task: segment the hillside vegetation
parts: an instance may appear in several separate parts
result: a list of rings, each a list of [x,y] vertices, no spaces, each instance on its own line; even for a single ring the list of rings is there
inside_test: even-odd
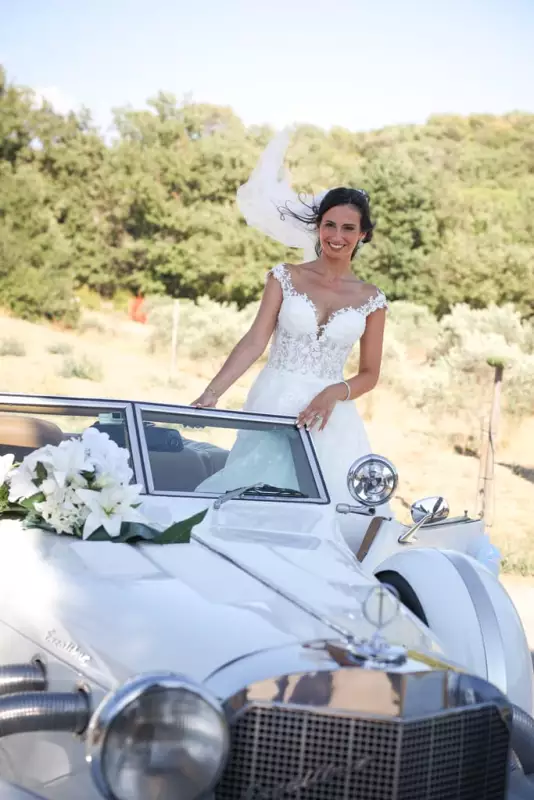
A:
[[[233,302],[240,308],[259,298],[266,268],[287,255],[283,248],[246,226],[235,205],[235,191],[248,177],[272,132],[266,128],[247,128],[229,108],[176,102],[173,96],[162,93],[148,102],[148,110],[116,109],[115,116],[116,137],[108,144],[91,122],[89,112],[60,116],[47,105],[37,104],[31,91],[10,84],[4,71],[0,72],[0,304],[27,318],[45,317],[74,324],[79,311],[72,294],[84,286],[108,299],[123,293],[162,294],[175,297]],[[371,196],[378,234],[356,263],[359,275],[378,284],[391,299],[420,304],[441,316],[460,302],[479,309],[492,304],[512,303],[524,317],[534,315],[534,115],[516,113],[504,116],[432,117],[426,125],[394,127],[367,133],[300,126],[287,157],[298,189],[318,189],[341,184],[366,187]]]

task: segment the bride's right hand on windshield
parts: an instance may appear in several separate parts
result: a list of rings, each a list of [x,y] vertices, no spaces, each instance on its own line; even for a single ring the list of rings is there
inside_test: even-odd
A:
[[[194,407],[212,408],[216,407],[219,398],[215,391],[208,387],[204,391],[196,400],[190,404]]]

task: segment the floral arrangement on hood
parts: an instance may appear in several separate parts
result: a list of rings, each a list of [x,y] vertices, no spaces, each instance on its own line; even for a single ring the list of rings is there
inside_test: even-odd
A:
[[[129,452],[112,441],[107,434],[89,427],[79,438],[66,439],[56,446],[48,445],[30,453],[18,466],[14,462],[14,456],[10,454],[0,457],[0,515],[22,516],[26,527],[39,527],[53,532],[82,538],[128,542],[147,540],[157,543],[176,543],[189,541],[191,528],[203,518],[205,512],[161,530],[161,524],[154,519],[148,519],[142,512],[142,486],[132,483],[133,472],[129,464]]]

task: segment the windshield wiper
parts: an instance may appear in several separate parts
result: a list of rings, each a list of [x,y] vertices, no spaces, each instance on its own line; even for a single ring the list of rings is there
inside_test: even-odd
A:
[[[227,501],[245,496],[274,497],[291,497],[308,498],[309,496],[298,490],[287,488],[274,486],[263,483],[258,483],[230,490],[217,497],[213,505],[213,509],[218,509]]]

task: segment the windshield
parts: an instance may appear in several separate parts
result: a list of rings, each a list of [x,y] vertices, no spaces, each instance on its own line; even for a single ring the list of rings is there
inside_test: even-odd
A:
[[[129,451],[134,482],[141,484],[147,493],[158,495],[214,497],[245,487],[261,485],[261,489],[243,494],[244,499],[275,500],[281,502],[329,502],[309,435],[296,427],[291,419],[234,412],[148,404],[68,398],[39,398],[3,395],[0,399],[0,456],[13,453],[17,463],[44,445],[57,445],[64,440],[79,436],[91,426],[107,434],[117,444]]]
[[[310,458],[305,439],[295,425],[277,421],[255,419],[243,414],[232,413],[204,416],[199,413],[164,411],[154,407],[146,407],[139,411],[144,437],[143,445],[150,470],[148,481],[150,491],[156,493],[191,493],[213,496],[256,484],[289,490],[285,492],[261,492],[262,498],[293,499],[320,500],[320,477],[314,460]],[[253,492],[248,492],[244,497],[253,497]]]

